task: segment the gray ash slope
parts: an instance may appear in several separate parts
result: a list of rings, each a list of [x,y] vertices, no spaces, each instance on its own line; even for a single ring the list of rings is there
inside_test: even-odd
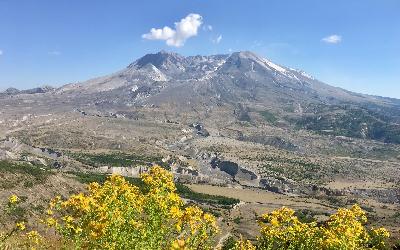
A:
[[[215,96],[225,101],[231,100],[236,101],[247,101],[257,103],[274,102],[276,98],[285,99],[290,102],[296,101],[300,103],[302,101],[319,103],[334,104],[345,102],[370,103],[385,104],[392,105],[394,101],[354,93],[322,83],[302,71],[280,66],[251,52],[236,52],[229,55],[197,56],[184,57],[178,54],[162,51],[155,54],[148,54],[132,63],[125,69],[111,75],[93,79],[82,83],[67,85],[59,89],[59,92],[73,92],[83,94],[87,94],[107,92],[122,90],[138,94],[140,98],[130,98],[129,101],[141,104],[151,102],[154,98],[147,99],[170,89],[189,95],[194,94],[195,97],[203,91],[209,94],[210,100]],[[187,87],[192,90],[188,94]]]
[[[321,134],[365,138],[389,142],[400,143],[400,100],[373,96],[355,93],[323,83],[300,70],[293,69],[276,64],[251,52],[236,52],[229,55],[195,56],[186,57],[175,53],[162,51],[155,54],[148,54],[137,60],[124,69],[113,74],[89,80],[85,82],[66,85],[56,90],[44,94],[67,100],[77,106],[93,105],[97,108],[103,110],[115,107],[166,107],[175,114],[193,110],[211,110],[216,107],[225,107],[228,112],[226,115],[242,121],[252,122],[252,114],[266,114],[279,122],[297,129],[301,128],[315,131]]]

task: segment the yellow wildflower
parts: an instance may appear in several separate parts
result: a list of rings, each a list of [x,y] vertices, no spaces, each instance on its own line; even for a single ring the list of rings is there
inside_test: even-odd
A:
[[[14,194],[10,196],[9,199],[9,203],[14,204],[15,204],[20,201],[19,197],[16,195]]]
[[[124,177],[117,175],[112,175],[102,184],[92,183],[87,186],[88,191],[71,196],[64,201],[58,196],[50,202],[50,208],[46,212],[49,217],[42,222],[56,231],[67,241],[78,246],[84,246],[88,249],[117,249],[140,249],[150,244],[155,249],[173,248],[178,249],[211,249],[211,237],[217,233],[216,219],[211,215],[203,212],[199,207],[194,206],[186,207],[176,191],[173,175],[168,171],[160,167],[156,166],[141,176],[144,186],[138,187],[128,182]],[[29,237],[34,240],[34,234],[30,233]]]
[[[28,239],[28,240],[37,245],[41,242],[42,238],[40,234],[37,231],[33,230],[29,232],[26,235]]]
[[[16,228],[21,231],[25,230],[26,227],[24,222],[19,222],[17,223],[16,224]]]

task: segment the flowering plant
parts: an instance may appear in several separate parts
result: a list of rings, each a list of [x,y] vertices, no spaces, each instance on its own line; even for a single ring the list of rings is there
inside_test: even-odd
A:
[[[257,243],[257,249],[269,250],[278,249],[308,250],[317,249],[335,250],[366,249],[387,249],[386,241],[390,235],[386,228],[368,229],[364,226],[367,221],[365,212],[357,205],[353,205],[350,209],[341,208],[325,222],[321,224],[317,224],[316,222],[306,223],[301,222],[295,215],[295,211],[289,208],[283,207],[270,213],[264,214],[260,223],[261,228]],[[255,247],[249,242],[239,241],[236,245],[236,249],[245,250],[251,250]]]
[[[172,174],[160,167],[155,166],[147,173],[143,174],[141,178],[145,185],[142,189],[129,183],[121,176],[113,175],[102,185],[93,182],[89,185],[87,194],[81,193],[70,197],[66,200],[57,197],[51,201],[50,208],[47,212],[48,216],[44,221],[49,228],[53,228],[66,240],[70,242],[78,248],[101,249],[210,249],[212,236],[216,234],[218,230],[214,216],[204,212],[196,206],[185,206],[182,200],[177,194]]]

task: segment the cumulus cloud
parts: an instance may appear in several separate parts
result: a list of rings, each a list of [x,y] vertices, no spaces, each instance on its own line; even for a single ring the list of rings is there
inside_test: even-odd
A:
[[[335,35],[331,35],[323,38],[320,40],[326,43],[335,44],[342,42],[340,41],[342,41],[342,37],[339,35],[333,34]]]
[[[170,46],[180,47],[184,45],[187,39],[197,35],[199,27],[202,25],[202,16],[198,14],[191,13],[184,18],[179,21],[180,22],[175,22],[175,30],[167,26],[163,28],[152,28],[149,33],[142,35],[142,38],[152,40],[165,40],[167,45]]]
[[[212,42],[216,44],[219,44],[220,43],[222,39],[222,35],[219,35],[216,39],[212,39]]]

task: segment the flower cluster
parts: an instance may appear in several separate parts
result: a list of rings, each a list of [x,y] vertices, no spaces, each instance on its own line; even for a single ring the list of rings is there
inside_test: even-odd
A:
[[[20,200],[18,196],[14,194],[10,196],[9,199],[9,204],[17,204]]]
[[[95,183],[88,184],[87,192],[73,195],[66,199],[57,196],[51,201],[42,221],[51,232],[56,232],[63,249],[168,249],[172,250],[211,249],[213,237],[218,231],[216,220],[213,215],[203,212],[198,206],[187,206],[177,194],[172,173],[156,165],[140,177],[144,185],[135,186],[122,177],[117,175],[110,176],[103,184]],[[384,228],[366,228],[367,219],[366,214],[357,204],[349,208],[341,208],[325,222],[314,222],[306,223],[299,220],[294,210],[284,207],[263,215],[259,222],[261,228],[259,236],[255,244],[245,239],[241,239],[235,244],[234,250],[276,250],[281,249],[304,250],[323,249],[330,250],[387,249],[387,241],[390,236],[389,232]],[[16,217],[17,222],[9,233],[0,233],[0,249],[9,247],[5,243],[14,233],[23,236],[18,243],[19,248],[46,249],[47,239],[35,230],[26,230],[32,226]],[[9,213],[16,210],[22,201],[17,195],[11,195],[5,212]]]
[[[145,185],[144,189],[128,183],[123,177],[115,175],[109,177],[103,185],[92,183],[88,186],[88,192],[73,195],[66,200],[56,197],[50,204],[50,208],[47,212],[47,217],[43,220],[49,228],[55,229],[64,239],[68,240],[78,248],[102,249],[211,249],[211,238],[218,230],[215,219],[211,214],[205,213],[199,208],[195,206],[185,206],[182,200],[175,192],[175,187],[172,174],[160,167],[155,166],[147,173],[142,175],[142,180]]]
[[[27,226],[25,221],[18,220],[8,233],[0,232],[0,249],[28,249],[28,247],[33,250],[37,248],[42,242],[42,237],[36,230],[27,231]],[[21,198],[14,194],[8,198],[8,202],[5,211],[6,214],[11,215],[20,208]],[[14,238],[12,237],[17,236],[19,240],[9,243],[8,240]],[[0,215],[0,221],[2,219]]]
[[[349,209],[341,208],[324,223],[318,225],[316,222],[306,223],[301,222],[295,215],[293,210],[285,207],[263,215],[260,223],[261,229],[257,244],[257,249],[302,249],[306,250],[319,249],[386,249],[385,241],[391,236],[386,229],[382,228],[368,230],[364,225],[367,221],[366,214],[358,205],[354,205]],[[254,249],[254,247],[250,242],[239,241],[235,248],[246,250]]]

